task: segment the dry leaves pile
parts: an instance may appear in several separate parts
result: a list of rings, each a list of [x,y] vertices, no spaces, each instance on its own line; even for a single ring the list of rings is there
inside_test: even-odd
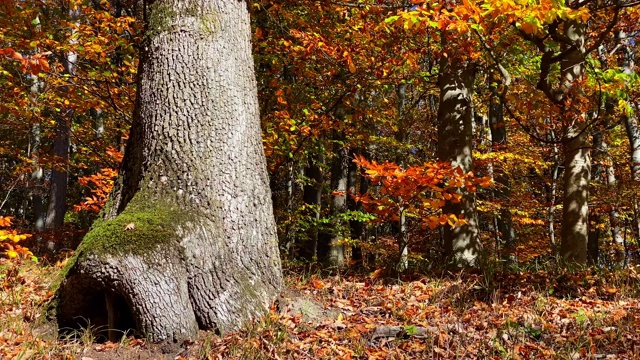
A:
[[[640,303],[636,298],[640,291],[637,273],[632,270],[610,274],[545,272],[498,275],[490,279],[483,275],[458,274],[390,281],[365,277],[289,278],[288,289],[268,316],[244,330],[221,337],[203,332],[199,340],[186,346],[182,353],[171,355],[176,359],[444,359],[466,358],[495,359],[561,358],[630,359],[640,352],[640,336],[636,331],[640,326]],[[41,308],[52,295],[48,286],[59,268],[32,264],[20,267],[0,263],[0,283],[4,289],[0,296],[0,358],[5,359],[82,359],[134,358],[143,359],[166,358],[159,350],[141,340],[125,339],[119,344],[92,344],[90,334],[83,335],[74,343],[56,341],[52,326],[44,321]]]

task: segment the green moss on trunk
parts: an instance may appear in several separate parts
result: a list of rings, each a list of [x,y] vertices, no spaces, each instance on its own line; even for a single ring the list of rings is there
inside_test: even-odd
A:
[[[159,201],[147,202],[136,196],[123,212],[111,220],[97,220],[83,240],[78,250],[78,254],[80,262],[87,256],[96,256],[101,257],[107,255],[116,256],[126,254],[138,255],[144,259],[146,255],[156,252],[161,248],[178,246],[180,240],[178,232],[197,218],[191,211],[174,205]]]

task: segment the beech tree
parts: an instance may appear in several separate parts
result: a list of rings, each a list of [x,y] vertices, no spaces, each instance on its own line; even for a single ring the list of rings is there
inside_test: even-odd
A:
[[[282,278],[266,165],[260,134],[256,83],[251,52],[249,15],[245,1],[205,0],[157,0],[147,7],[146,31],[142,44],[134,119],[118,179],[100,218],[85,237],[69,267],[56,295],[56,318],[62,331],[88,325],[107,328],[110,341],[122,335],[117,330],[135,329],[153,341],[175,343],[195,336],[198,328],[227,332],[264,313],[281,288]]]

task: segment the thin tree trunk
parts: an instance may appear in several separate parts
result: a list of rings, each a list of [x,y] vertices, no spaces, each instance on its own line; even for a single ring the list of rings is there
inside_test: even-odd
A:
[[[322,197],[323,173],[320,166],[324,161],[323,156],[320,154],[309,160],[307,167],[304,170],[304,175],[307,179],[303,189],[303,203],[311,208],[311,218],[314,222],[307,232],[307,240],[305,244],[301,244],[301,254],[307,261],[315,261],[318,257],[318,249],[319,235],[318,226],[321,213]]]
[[[64,218],[66,211],[66,207],[68,180],[68,170],[70,137],[70,128],[73,121],[74,111],[71,107],[63,108],[63,114],[56,119],[56,123],[54,143],[54,163],[52,168],[50,181],[51,187],[45,227],[48,229],[54,229],[62,226],[64,222]],[[71,78],[75,76],[78,62],[78,55],[73,51],[68,51],[65,55],[63,62],[64,68],[64,73]],[[67,9],[67,14],[75,26],[70,29],[69,45],[72,47],[77,43],[77,39],[74,37],[75,29],[80,26],[77,20],[80,15],[80,6]],[[66,92],[70,91],[67,87]]]
[[[600,234],[600,225],[602,218],[596,206],[592,206],[589,211],[589,218],[592,225],[589,229],[588,242],[587,246],[588,252],[588,258],[590,265],[598,266]],[[593,159],[592,172],[592,176],[591,176],[593,183],[601,185],[607,180],[603,178],[603,168],[602,163],[603,159],[606,155],[605,145],[602,130],[598,128],[592,136]]]
[[[631,178],[636,187],[640,180],[640,132],[637,118],[635,114],[623,114],[623,121],[629,141],[629,150]],[[629,44],[630,40],[624,32],[620,31],[617,35],[617,39],[620,43],[621,47],[622,57],[621,65],[624,73],[630,75],[634,74],[634,56]],[[640,205],[637,196],[633,196],[632,203],[634,214],[632,222],[632,229],[636,239],[640,239]]]
[[[499,167],[493,167],[493,177],[498,185],[495,191],[496,198],[499,199],[501,208],[500,213],[496,220],[498,230],[504,244],[504,248],[501,254],[502,259],[508,262],[513,262],[517,261],[515,254],[515,231],[513,227],[511,213],[508,203],[511,197],[511,186],[509,177],[504,170]],[[492,85],[491,90],[492,95],[490,99],[489,110],[489,123],[491,134],[492,150],[498,152],[508,152],[507,137],[507,132],[504,120],[504,110],[502,101],[498,95],[496,87]]]
[[[54,146],[54,164],[51,172],[50,187],[50,193],[45,225],[46,229],[54,229],[62,226],[64,222],[64,216],[66,212],[66,204],[68,177],[69,145],[70,145],[68,119],[65,117],[61,117],[56,122]]]
[[[408,265],[408,257],[409,253],[408,246],[408,242],[409,238],[407,230],[407,225],[406,212],[403,204],[398,210],[398,225],[395,227],[398,247],[398,260],[395,268],[399,271],[403,271],[407,269]],[[403,146],[407,140],[407,131],[404,119],[404,115],[406,104],[406,98],[407,84],[401,83],[396,88],[396,92],[398,103],[396,120],[397,118],[397,130],[395,135],[395,139],[399,146]],[[404,152],[399,152],[396,156],[396,163],[400,166],[404,167],[405,163]]]
[[[547,230],[549,238],[549,243],[554,256],[558,253],[558,248],[555,236],[555,211],[557,192],[557,185],[560,173],[560,163],[558,146],[554,143],[553,148],[553,166],[551,170],[551,182],[548,188],[548,205],[547,216],[548,226]],[[552,131],[551,136],[552,141],[555,141],[555,137]]]
[[[347,198],[348,166],[348,150],[341,145],[342,140],[342,136],[334,135],[334,138],[337,142],[334,147],[334,157],[332,161],[331,172],[331,209],[332,227],[323,239],[326,239],[326,243],[319,244],[318,257],[322,259],[325,264],[330,267],[343,267],[345,263],[344,245],[342,242],[345,237],[346,225],[340,217],[347,209]]]

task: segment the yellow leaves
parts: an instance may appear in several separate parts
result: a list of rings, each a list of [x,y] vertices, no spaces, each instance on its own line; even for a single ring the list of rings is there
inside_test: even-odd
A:
[[[439,226],[445,225],[447,224],[452,227],[459,227],[468,223],[462,218],[458,218],[455,214],[442,214],[439,216],[430,216],[427,220],[428,225],[431,230],[435,229]]]
[[[11,259],[15,259],[21,254],[32,256],[33,255],[28,249],[15,244],[30,237],[30,234],[19,234],[17,230],[4,229],[0,229],[0,246],[4,247],[6,256]],[[0,228],[9,228],[12,224],[12,217],[4,217],[0,216]]]

